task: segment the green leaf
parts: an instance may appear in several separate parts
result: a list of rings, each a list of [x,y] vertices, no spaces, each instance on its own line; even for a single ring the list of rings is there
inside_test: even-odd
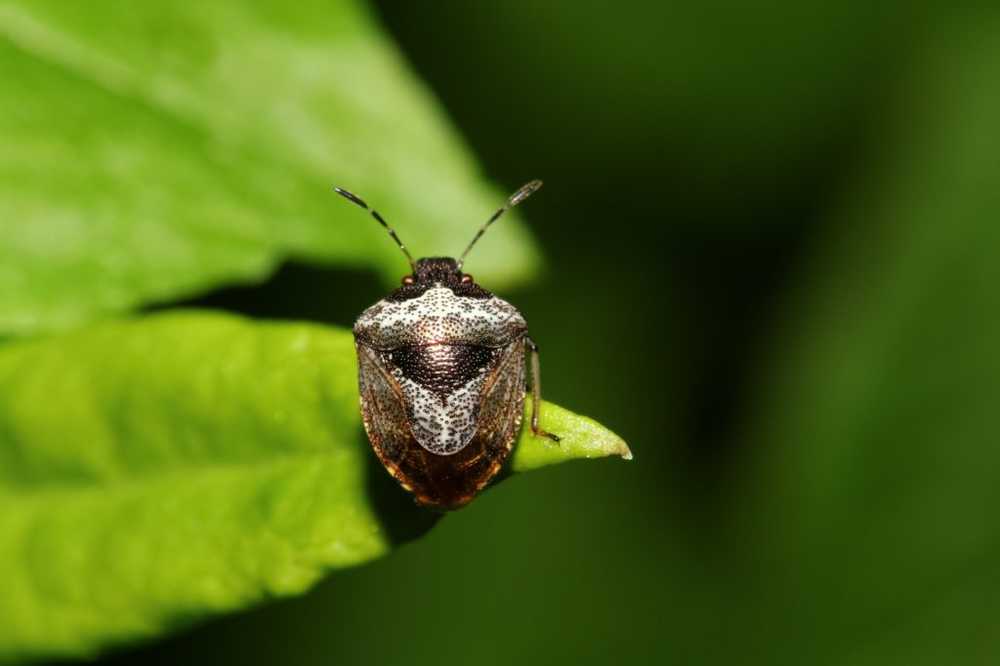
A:
[[[68,326],[141,305],[195,294],[225,283],[261,281],[282,261],[291,258],[361,267],[375,265],[393,283],[407,270],[403,257],[372,219],[330,191],[333,183],[353,190],[378,207],[418,255],[456,254],[508,193],[484,185],[476,164],[430,96],[360,2],[262,2],[68,3],[60,0],[0,1],[0,240],[0,333],[25,333]],[[514,215],[497,226],[469,260],[471,271],[494,286],[525,278],[537,265],[537,255]]]
[[[558,443],[536,437],[524,437],[512,456],[511,469],[516,472],[528,471],[574,459],[587,459],[617,455],[626,460],[631,460],[633,456],[625,441],[593,420],[552,404],[544,402],[539,418],[544,430],[558,434],[562,441]],[[530,423],[532,408],[530,400],[526,400],[525,422]]]
[[[1000,314],[998,249],[1000,245],[1000,136],[995,129],[1000,110],[1000,12],[937,28],[937,43],[920,58],[920,68],[907,78],[889,131],[881,135],[889,158],[871,172],[842,214],[843,230],[829,255],[809,263],[823,278],[803,281],[795,336],[780,339],[775,356],[784,360],[782,370],[760,394],[768,397],[761,421],[765,479],[756,479],[757,510],[749,529],[766,536],[763,560],[775,566],[766,588],[773,599],[795,599],[790,616],[767,623],[781,633],[771,638],[799,663],[843,657],[844,663],[962,663],[961,654],[976,660],[995,652],[995,613],[1000,567],[1000,484],[996,483],[1000,460]]]
[[[208,615],[243,608],[271,597],[300,593],[328,571],[366,562],[430,528],[438,515],[416,506],[375,461],[360,426],[353,337],[346,331],[305,324],[261,324],[228,315],[183,312],[103,325],[46,339],[10,344],[0,349],[0,383],[6,394],[0,408],[0,658],[89,655],[109,644],[155,636]],[[516,444],[515,472],[580,457],[629,454],[622,441],[590,420],[545,403],[541,425],[564,436],[560,446],[533,436],[527,427]]]

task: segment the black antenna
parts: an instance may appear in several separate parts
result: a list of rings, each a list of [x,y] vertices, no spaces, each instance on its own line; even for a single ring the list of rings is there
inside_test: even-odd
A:
[[[384,227],[406,257],[411,267],[411,271],[415,272],[416,269],[414,260],[396,233],[386,222],[377,211],[369,207],[361,198],[350,192],[339,187],[334,187],[334,191],[350,201],[366,210]]]
[[[488,227],[503,215],[507,211],[520,203],[543,186],[542,181],[536,179],[524,185],[509,197],[503,206],[496,211],[478,231],[458,260],[458,269],[461,270],[466,256],[476,243],[482,236]]]

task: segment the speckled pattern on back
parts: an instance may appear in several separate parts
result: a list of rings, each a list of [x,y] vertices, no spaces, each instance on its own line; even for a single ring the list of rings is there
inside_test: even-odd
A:
[[[499,360],[497,351],[522,338],[526,332],[526,323],[515,307],[493,295],[485,299],[456,296],[449,287],[433,286],[418,297],[399,302],[382,300],[362,313],[354,327],[354,334],[358,342],[373,350],[383,368],[392,375],[403,394],[413,436],[422,447],[431,453],[447,456],[457,453],[467,446],[476,432],[484,383]]]
[[[472,376],[449,392],[436,391],[423,385],[419,381],[406,377],[400,366],[393,366],[393,372],[403,392],[413,434],[419,444],[428,451],[440,455],[451,455],[463,449],[471,440],[476,430],[479,411],[479,401],[488,368],[484,365],[477,369]],[[441,344],[424,349],[428,353],[434,355],[448,352]]]
[[[396,378],[379,358],[379,353],[357,342],[362,421],[374,451],[388,472],[407,490],[412,492],[418,504],[444,509],[455,509],[471,501],[499,472],[510,454],[522,421],[525,377],[525,345],[523,337],[502,348],[493,350],[492,368],[487,374],[480,397],[476,433],[468,444],[453,455],[436,454],[421,446],[414,437],[404,395]]]
[[[502,346],[523,335],[527,328],[525,320],[514,306],[495,296],[483,300],[458,297],[448,287],[434,287],[424,292],[421,296],[400,302],[380,301],[363,312],[353,328],[356,338],[373,349],[387,350],[409,345],[448,344],[461,343],[496,347]]]

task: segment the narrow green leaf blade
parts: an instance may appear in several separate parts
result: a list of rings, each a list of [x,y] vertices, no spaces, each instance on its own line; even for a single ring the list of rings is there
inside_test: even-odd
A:
[[[537,437],[532,434],[530,427],[523,428],[521,437],[512,456],[511,469],[517,472],[528,471],[574,459],[586,459],[613,456],[618,456],[626,460],[632,460],[632,453],[624,440],[595,421],[553,404],[544,401],[541,406],[539,425],[544,430],[558,435],[561,440],[557,443],[543,437]],[[525,422],[530,424],[532,410],[531,400],[526,399]]]
[[[164,302],[228,283],[260,281],[286,258],[375,268],[396,283],[407,265],[374,220],[330,191],[334,183],[354,190],[379,208],[418,255],[455,254],[508,193],[486,186],[472,156],[362,3],[350,0],[334,3],[277,2],[69,3],[56,0],[0,1],[0,220],[0,332],[22,334],[74,325],[150,302]],[[478,277],[495,286],[525,278],[537,264],[537,254],[515,214],[492,230],[469,264]]]
[[[89,655],[111,644],[155,636],[211,614],[247,607],[272,596],[300,593],[326,572],[372,560],[429,528],[438,516],[420,508],[388,477],[371,453],[360,424],[353,339],[348,331],[306,324],[262,324],[227,315],[185,312],[106,324],[68,334],[0,347],[0,383],[6,397],[0,404],[0,580],[0,658]],[[527,426],[517,446],[513,470],[526,470],[568,459],[628,452],[621,440],[589,420],[545,402],[542,424],[565,437],[559,446],[532,436]]]

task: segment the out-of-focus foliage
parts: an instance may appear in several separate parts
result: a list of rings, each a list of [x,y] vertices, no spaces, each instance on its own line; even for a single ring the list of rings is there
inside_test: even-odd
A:
[[[288,256],[355,266],[375,266],[394,283],[407,265],[376,223],[329,192],[332,182],[354,190],[379,207],[417,253],[456,253],[505,195],[483,183],[475,162],[365,9],[356,2],[254,2],[90,3],[6,0],[0,4],[0,306],[0,333],[22,333],[63,327],[151,302],[165,302],[226,283],[260,281]],[[525,278],[536,263],[536,253],[515,218],[500,224],[476,255],[477,274],[501,284]]]
[[[573,194],[593,203],[615,196],[622,237],[608,246],[641,242],[635,232],[644,229],[646,242],[685,233],[773,233],[772,228],[789,226],[785,215],[754,215],[768,207],[791,206],[813,180],[837,168],[840,155],[864,128],[865,113],[879,103],[885,81],[911,46],[916,19],[927,12],[922,2],[879,2],[810,0],[742,3],[720,0],[670,2],[594,0],[581,7],[568,2],[506,2],[502,7],[470,8],[455,0],[444,0],[433,13],[416,3],[383,2],[385,18],[417,57],[421,72],[438,88],[476,146],[516,172],[526,162],[572,181]],[[606,233],[609,221],[591,220],[585,205],[573,206],[573,222],[563,218],[552,230]],[[638,210],[656,210],[658,224],[640,225],[628,215]],[[570,189],[570,184],[548,176],[548,183]],[[429,40],[429,24],[444,39]],[[496,90],[511,92],[495,104]]]
[[[861,185],[837,215],[837,232],[803,269],[813,275],[795,295],[799,316],[789,317],[790,330],[771,345],[779,370],[765,389],[759,442],[765,452],[754,485],[750,529],[766,522],[765,558],[777,568],[776,595],[797,598],[794,615],[774,627],[795,621],[795,636],[782,632],[783,649],[807,663],[837,653],[848,663],[965,663],[979,656],[999,657],[995,609],[1000,533],[994,514],[1000,505],[1000,297],[1000,16],[976,25],[965,22],[941,24],[925,59],[906,78],[884,136],[892,152],[867,172]]]
[[[259,324],[227,315],[183,313],[101,325],[81,332],[0,347],[0,382],[6,393],[0,405],[0,570],[4,583],[0,604],[0,658],[18,656],[86,655],[111,644],[153,636],[212,614],[242,608],[267,598],[302,592],[328,570],[354,566],[384,554],[404,537],[416,536],[433,524],[435,515],[414,505],[372,458],[358,417],[354,341],[348,331],[306,324]],[[629,454],[623,441],[591,421],[548,403],[542,411],[542,426],[564,437],[558,446],[523,429],[512,470],[523,471],[571,459]]]

